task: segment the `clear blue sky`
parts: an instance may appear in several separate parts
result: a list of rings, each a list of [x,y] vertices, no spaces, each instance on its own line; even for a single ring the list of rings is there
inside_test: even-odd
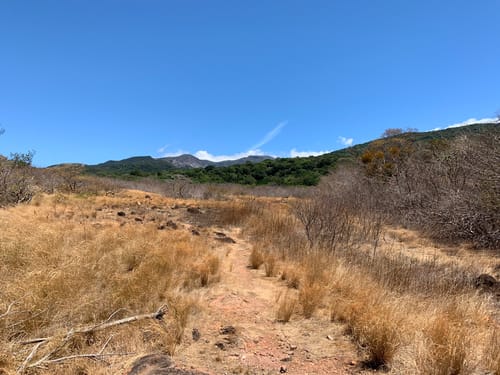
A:
[[[360,143],[376,138],[388,127],[411,127],[426,131],[472,119],[492,118],[500,108],[500,0],[342,0],[244,0],[1,0],[0,5],[0,124],[6,131],[0,138],[0,154],[36,150],[35,164],[41,166],[64,162],[94,163],[138,155],[158,156],[186,152],[207,157],[261,152],[278,156],[296,155],[301,152],[319,152],[342,148],[343,144]]]

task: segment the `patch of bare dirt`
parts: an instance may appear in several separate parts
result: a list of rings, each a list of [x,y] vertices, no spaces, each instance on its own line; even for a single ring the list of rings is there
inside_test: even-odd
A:
[[[198,339],[187,338],[178,350],[174,360],[182,367],[196,369],[212,374],[347,374],[358,373],[356,349],[343,332],[343,326],[331,323],[327,317],[319,316],[306,320],[299,316],[293,316],[289,323],[278,323],[275,318],[276,300],[280,290],[284,290],[285,286],[276,278],[264,277],[264,270],[252,270],[248,268],[248,260],[251,250],[250,244],[242,237],[237,229],[223,231],[226,235],[235,239],[236,243],[218,244],[217,250],[223,257],[220,282],[207,289],[202,299],[206,303],[201,312],[191,319],[191,327],[197,334]],[[230,326],[235,330],[229,333],[224,329]]]

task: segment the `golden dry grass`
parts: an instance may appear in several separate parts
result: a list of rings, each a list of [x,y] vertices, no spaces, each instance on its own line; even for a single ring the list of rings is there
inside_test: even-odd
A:
[[[32,203],[0,211],[0,368],[12,373],[29,354],[32,346],[19,345],[21,341],[35,337],[56,336],[62,339],[41,347],[35,359],[53,350],[53,357],[97,352],[111,336],[107,331],[84,335],[75,335],[68,341],[63,340],[64,334],[72,328],[154,311],[165,302],[172,308],[163,323],[147,320],[115,328],[107,351],[142,353],[157,351],[173,353],[181,341],[190,315],[197,307],[198,291],[219,281],[220,259],[211,249],[206,237],[192,235],[189,230],[158,230],[158,224],[166,219],[166,212],[176,207],[198,206],[202,203],[192,200],[173,200],[137,191],[127,191],[109,196],[72,196],[60,194],[35,197]],[[276,299],[275,313],[277,321],[286,322],[292,319],[330,319],[332,324],[343,324],[346,332],[359,347],[366,367],[385,368],[394,374],[437,374],[500,373],[499,326],[493,298],[472,288],[470,280],[478,271],[492,269],[499,262],[489,254],[483,253],[479,264],[472,255],[460,256],[465,250],[450,255],[412,233],[397,229],[385,235],[374,256],[371,243],[359,243],[351,248],[338,248],[334,254],[327,249],[310,248],[298,221],[284,202],[267,198],[247,199],[240,197],[231,201],[203,201],[203,209],[211,210],[207,218],[210,224],[242,226],[242,233],[250,239],[253,248],[248,264],[257,269],[263,265],[266,276],[278,276],[278,263],[284,291]],[[34,371],[42,373],[60,373],[103,374],[120,372],[116,364],[124,359],[109,358],[110,368],[85,359]],[[125,211],[126,217],[117,216],[117,211]]]
[[[0,370],[13,371],[28,355],[34,345],[20,345],[21,341],[39,337],[57,337],[74,328],[94,325],[109,320],[154,312],[163,304],[169,304],[170,312],[162,324],[152,321],[144,321],[89,335],[75,335],[68,341],[56,339],[40,347],[32,362],[53,351],[51,358],[62,357],[78,353],[97,353],[107,339],[111,337],[106,351],[120,353],[145,353],[156,350],[172,353],[181,340],[191,311],[196,307],[196,290],[218,280],[220,259],[211,252],[205,240],[186,231],[158,230],[154,212],[166,210],[173,202],[156,196],[145,199],[142,192],[127,192],[117,196],[96,196],[88,197],[63,195],[37,196],[31,204],[0,210],[2,233],[0,240],[0,348]],[[55,373],[63,368],[71,374],[80,366],[96,369],[82,361],[71,361],[72,365],[49,366],[48,370],[36,370],[43,373]],[[117,217],[117,211],[127,211],[127,217]],[[9,313],[2,317],[11,305]],[[62,343],[61,347],[50,347]]]
[[[490,334],[498,325],[493,301],[487,296],[472,289],[471,278],[481,270],[466,259],[457,259],[441,251],[434,251],[431,259],[425,251],[430,246],[428,242],[419,247],[416,234],[399,232],[402,247],[407,240],[412,252],[396,251],[389,235],[383,240],[374,256],[370,244],[359,243],[353,249],[338,249],[334,255],[328,255],[328,249],[310,249],[297,222],[286,208],[268,203],[259,215],[247,219],[244,231],[252,238],[256,247],[270,249],[280,258],[283,271],[281,277],[288,285],[299,289],[297,300],[304,318],[309,318],[318,311],[318,317],[324,316],[325,305],[329,305],[331,320],[346,325],[346,331],[359,346],[365,358],[364,365],[374,368],[385,368],[396,374],[466,374],[479,371],[498,372],[498,334]],[[277,318],[286,321],[291,315],[293,304],[284,293],[277,301]],[[495,258],[482,254],[482,263],[495,264]],[[423,257],[417,254],[423,248]]]

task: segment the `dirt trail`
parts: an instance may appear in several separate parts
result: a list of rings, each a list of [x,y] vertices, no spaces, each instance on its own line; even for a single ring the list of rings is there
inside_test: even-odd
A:
[[[236,240],[236,244],[220,244],[215,249],[222,258],[221,271],[221,281],[207,289],[201,299],[207,303],[191,320],[186,331],[188,335],[177,351],[174,360],[181,367],[195,369],[212,374],[277,374],[281,373],[294,374],[346,374],[359,373],[356,364],[358,360],[354,346],[342,333],[342,327],[332,323],[324,316],[313,317],[307,320],[298,315],[294,315],[289,323],[278,323],[275,318],[276,298],[281,291],[285,290],[284,284],[276,277],[265,277],[264,270],[250,270],[247,265],[252,246],[242,238],[237,229],[226,231],[228,236]],[[191,338],[191,329],[196,329],[201,335],[197,341]],[[227,327],[226,331],[232,331],[229,326],[234,327],[235,333],[223,333],[220,328]]]

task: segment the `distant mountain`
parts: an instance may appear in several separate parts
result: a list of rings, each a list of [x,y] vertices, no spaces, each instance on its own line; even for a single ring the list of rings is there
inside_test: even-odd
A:
[[[270,156],[250,156],[234,160],[227,160],[216,162],[200,159],[192,155],[188,154],[178,156],[174,157],[165,157],[158,160],[164,160],[170,163],[177,168],[203,168],[209,166],[215,166],[219,167],[235,165],[244,164],[248,162],[253,163],[257,163],[269,159],[273,158]]]
[[[112,160],[95,165],[86,165],[84,170],[88,173],[100,175],[128,175],[143,176],[162,173],[181,169],[204,168],[208,166],[223,167],[248,163],[255,163],[273,158],[269,156],[251,156],[234,160],[228,160],[219,162],[215,162],[199,159],[193,155],[185,154],[175,157],[153,158],[149,156],[138,156],[116,161]]]
[[[183,175],[190,178],[196,182],[231,183],[255,185],[273,184],[280,185],[316,185],[322,176],[327,174],[340,163],[358,163],[367,151],[388,148],[403,142],[424,147],[432,142],[448,142],[459,136],[464,135],[473,137],[482,135],[497,134],[500,130],[500,122],[486,124],[478,124],[435,131],[423,132],[406,132],[392,136],[375,140],[318,156],[298,158],[274,158],[267,156],[252,156],[236,160],[217,162],[201,160],[191,155],[185,155],[155,159],[149,156],[131,158],[118,161],[110,161],[100,164],[86,167],[86,173],[124,178],[147,176],[154,176],[162,179],[171,178],[176,175]]]

